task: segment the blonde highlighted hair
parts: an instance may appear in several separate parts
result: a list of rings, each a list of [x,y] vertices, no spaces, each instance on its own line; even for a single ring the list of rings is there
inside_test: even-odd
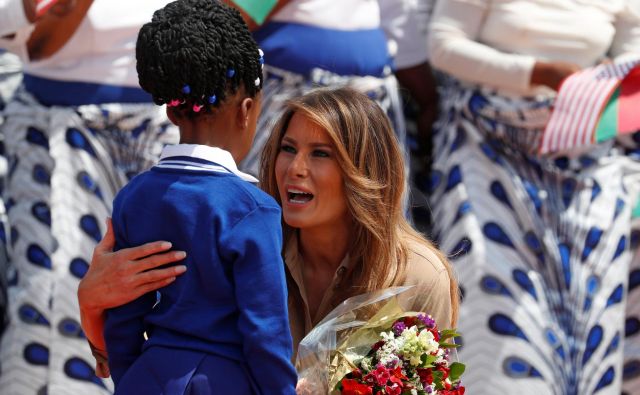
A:
[[[325,130],[335,147],[336,157],[342,171],[348,206],[354,221],[353,243],[349,253],[350,259],[360,264],[342,282],[351,284],[339,296],[342,300],[354,295],[402,284],[411,243],[420,243],[433,252],[443,263],[449,273],[452,310],[451,324],[455,326],[458,310],[458,288],[449,263],[443,254],[408,223],[403,213],[403,195],[405,191],[405,171],[403,157],[388,118],[379,106],[365,95],[349,88],[320,89],[288,102],[285,111],[275,126],[263,152],[261,167],[261,187],[281,204],[275,174],[275,165],[282,140],[294,113],[299,113]],[[283,222],[285,245],[294,230]]]

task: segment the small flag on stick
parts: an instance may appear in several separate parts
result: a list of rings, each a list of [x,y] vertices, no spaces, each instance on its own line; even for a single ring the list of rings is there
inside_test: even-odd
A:
[[[540,149],[541,154],[561,151],[565,151],[603,141],[622,134],[635,132],[640,129],[640,58],[617,63],[603,64],[574,73],[563,82],[557,97],[552,114],[543,134]]]

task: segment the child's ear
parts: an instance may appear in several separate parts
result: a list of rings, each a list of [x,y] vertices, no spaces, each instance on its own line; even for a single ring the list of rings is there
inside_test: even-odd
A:
[[[254,99],[247,97],[242,100],[240,104],[240,108],[238,112],[237,118],[238,126],[242,129],[247,129],[249,125],[250,115],[252,109],[256,104]]]
[[[166,113],[169,119],[174,125],[178,126],[178,117],[175,112],[174,109],[168,106],[166,106]]]

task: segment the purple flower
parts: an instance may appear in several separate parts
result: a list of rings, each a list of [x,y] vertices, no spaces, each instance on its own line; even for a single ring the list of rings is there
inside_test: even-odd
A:
[[[426,386],[425,389],[426,392],[430,394],[433,392],[433,391],[431,387],[432,386]]]
[[[435,327],[435,321],[430,315],[420,314],[416,317],[421,321],[422,321],[427,328],[431,328]]]
[[[401,321],[397,321],[399,322],[394,323],[392,327],[392,330],[396,336],[400,336],[405,329],[406,329],[406,325]]]

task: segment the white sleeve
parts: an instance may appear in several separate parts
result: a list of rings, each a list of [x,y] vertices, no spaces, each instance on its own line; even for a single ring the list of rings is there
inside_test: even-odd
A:
[[[487,0],[441,0],[436,3],[429,34],[430,59],[433,66],[467,82],[477,83],[518,92],[529,91],[531,74],[535,63],[535,58],[531,56],[505,53],[476,41],[482,28],[483,22],[489,9]]]
[[[33,29],[33,26],[26,17],[22,0],[0,0],[0,48],[3,48],[19,56],[23,62],[28,60],[28,55],[26,43],[30,36]]]
[[[640,0],[627,0],[625,7],[617,16],[615,23],[615,35],[610,50],[610,55],[615,58],[622,56],[631,55],[640,56]]]
[[[426,32],[422,29],[426,28],[426,21],[421,21],[419,17],[427,15],[421,15],[418,11],[418,4],[417,0],[379,0],[381,20],[381,25],[389,39],[393,40],[397,45],[397,51],[394,58],[397,69],[402,69],[411,67],[426,62],[428,58]]]

